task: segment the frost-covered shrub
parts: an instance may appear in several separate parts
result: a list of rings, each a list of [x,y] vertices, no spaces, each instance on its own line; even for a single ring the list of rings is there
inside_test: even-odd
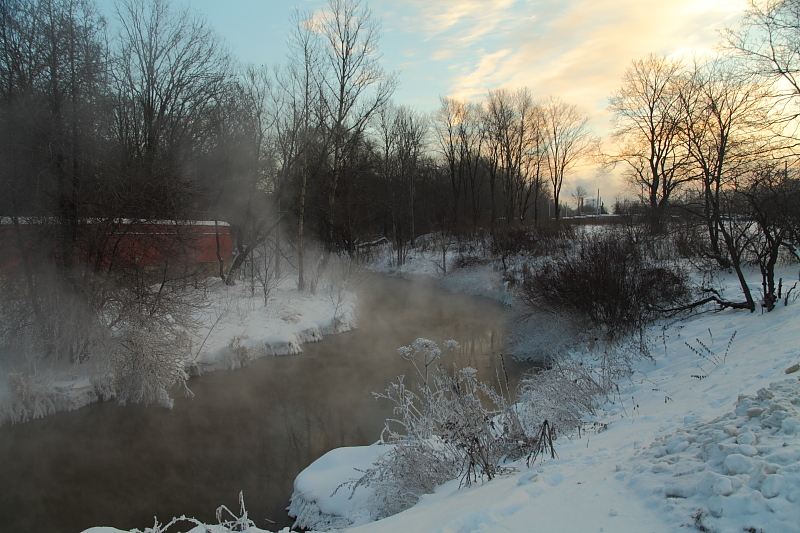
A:
[[[245,506],[242,492],[240,491],[239,496],[240,512],[238,516],[224,505],[217,508],[216,513],[216,518],[219,525],[211,526],[204,524],[198,520],[184,516],[176,517],[164,524],[160,524],[155,517],[153,527],[142,530],[136,529],[131,530],[131,533],[165,533],[169,531],[173,531],[177,526],[187,526],[191,527],[191,531],[199,531],[224,533],[247,532],[254,530],[263,531],[256,528],[255,523],[249,519]]]
[[[347,485],[353,491],[360,486],[369,486],[372,490],[372,494],[366,504],[367,510],[375,521],[398,513],[416,504],[422,494],[431,494],[438,485],[458,477],[461,472],[461,466],[452,450],[439,439],[408,439],[399,441],[383,460],[364,472],[361,478]]]
[[[506,459],[516,459],[526,454],[530,444],[515,412],[503,396],[477,379],[475,369],[468,367],[460,370],[454,369],[452,375],[442,369],[434,376],[437,403],[434,408],[439,437],[446,443],[452,445],[462,457],[462,483],[469,485],[480,478],[490,479],[506,471],[501,462]],[[492,407],[485,409],[481,398],[486,398]]]
[[[599,407],[599,400],[607,392],[597,374],[592,367],[568,358],[553,362],[552,368],[536,370],[522,378],[518,386],[519,399],[515,408],[524,431],[530,434],[541,428],[545,420],[554,429],[557,435],[567,435],[580,428],[584,415],[592,412]]]
[[[249,365],[254,358],[254,356],[249,347],[242,342],[248,338],[247,334],[242,336],[233,336],[228,343],[228,354],[227,363],[229,368],[232,369],[240,368]]]
[[[250,258],[249,265],[246,264],[242,271],[243,276],[249,275],[250,296],[255,296],[256,288],[258,284],[264,303],[264,307],[268,306],[270,297],[276,288],[279,286],[285,275],[282,275],[278,263],[280,259],[280,250],[276,249],[275,243],[270,241],[261,243],[253,249]]]
[[[50,388],[42,377],[19,373],[9,373],[8,378],[8,385],[13,398],[11,402],[0,406],[0,427],[5,423],[21,423],[33,419],[42,418],[47,415],[55,413],[56,393]]]
[[[538,240],[537,232],[533,228],[513,227],[503,227],[495,230],[492,240],[492,250],[495,255],[499,255],[517,254],[521,252],[534,252],[536,248]]]
[[[510,325],[509,342],[509,353],[519,360],[528,360],[546,363],[567,356],[569,352],[579,350],[586,345],[585,334],[587,330],[586,324],[579,320],[573,315],[567,313],[543,312],[528,309],[522,312],[513,318]]]
[[[333,327],[336,332],[346,331],[355,327],[355,319],[348,304],[355,296],[354,289],[368,277],[367,263],[350,257],[345,254],[331,254],[324,276],[325,287],[328,291],[329,297],[334,307],[334,322]]]
[[[459,253],[456,257],[453,266],[457,269],[466,269],[487,264],[488,260],[482,256],[472,253]]]
[[[490,479],[506,471],[503,462],[520,458],[529,453],[534,442],[524,431],[515,409],[505,397],[479,381],[471,367],[449,371],[438,365],[434,371],[431,367],[440,358],[442,351],[435,342],[418,338],[412,345],[399,348],[398,353],[414,365],[420,380],[416,391],[409,390],[402,375],[383,392],[374,394],[393,403],[395,418],[388,421],[381,439],[394,445],[381,461],[366,471],[362,477],[349,484],[353,491],[360,486],[370,486],[374,491],[368,506],[376,519],[395,514],[413,505],[422,494],[430,493],[441,483],[460,477],[462,483],[467,485],[479,479]],[[457,347],[456,341],[446,341],[445,349]]]
[[[35,366],[43,366],[42,362],[47,358],[68,360],[72,363],[81,363],[90,359],[94,354],[103,352],[107,335],[102,318],[95,313],[82,294],[64,285],[52,271],[51,267],[46,265],[41,267],[37,281],[39,289],[33,298],[27,285],[18,283],[10,276],[0,276],[0,362],[4,362],[29,374],[36,374]]]
[[[112,390],[119,403],[124,405],[128,401],[135,403],[157,403],[165,407],[172,407],[173,401],[169,396],[169,389],[178,384],[183,385],[186,394],[192,395],[185,383],[188,378],[185,368],[186,348],[183,342],[184,337],[180,328],[173,324],[155,321],[131,320],[117,334],[115,347],[110,359],[110,368],[112,375]]]

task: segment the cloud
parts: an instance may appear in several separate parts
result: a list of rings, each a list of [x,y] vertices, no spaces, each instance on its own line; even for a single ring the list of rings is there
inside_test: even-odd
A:
[[[416,8],[418,12],[417,25],[418,30],[432,38],[456,30],[458,40],[463,43],[478,41],[482,37],[496,30],[498,25],[509,20],[508,14],[518,0],[443,0],[436,2],[417,0],[411,0],[406,3],[407,7]]]
[[[590,116],[590,124],[604,137],[610,127],[610,117],[606,109],[608,96],[617,88],[631,61],[652,53],[679,56],[701,55],[711,50],[720,39],[718,31],[735,22],[747,6],[745,0],[662,0],[658,3],[633,0],[406,0],[403,11],[405,22],[398,20],[391,24],[415,36],[414,45],[420,49],[418,69],[433,71],[446,94],[463,99],[482,100],[490,88],[528,86],[535,97],[544,98],[552,94],[576,105]],[[609,184],[614,177],[604,176],[601,181]]]
[[[451,48],[444,48],[446,49],[441,49],[434,51],[430,58],[435,61],[445,60],[455,56],[455,51]]]
[[[591,111],[605,107],[605,99],[616,86],[630,61],[652,52],[667,54],[688,50],[705,51],[719,38],[716,31],[734,19],[745,7],[744,0],[664,0],[657,3],[637,0],[442,0],[408,0],[404,5],[404,31],[419,35],[424,40],[431,67],[441,71],[449,68],[448,95],[464,98],[478,98],[492,87],[528,85],[537,96],[556,94]]]

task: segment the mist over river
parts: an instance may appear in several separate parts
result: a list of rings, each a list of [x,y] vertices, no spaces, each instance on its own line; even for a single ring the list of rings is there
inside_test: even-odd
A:
[[[415,369],[395,351],[421,336],[439,342],[455,338],[462,347],[442,358],[443,365],[474,366],[481,380],[496,384],[506,328],[504,307],[493,300],[443,292],[430,283],[375,276],[359,286],[358,329],[303,346],[303,354],[258,359],[243,369],[208,373],[188,381],[195,398],[186,398],[176,389],[174,409],[136,405],[118,406],[115,402],[95,403],[79,410],[0,429],[0,531],[76,532],[100,524],[124,529],[152,527],[154,515],[163,523],[180,514],[215,524],[214,510],[223,504],[238,512],[237,495],[242,490],[250,518],[261,528],[277,529],[292,524],[285,511],[296,474],[331,448],[369,444],[377,440],[392,406],[372,398],[371,391],[381,391],[400,373],[412,377]],[[530,364],[505,360],[512,384]]]

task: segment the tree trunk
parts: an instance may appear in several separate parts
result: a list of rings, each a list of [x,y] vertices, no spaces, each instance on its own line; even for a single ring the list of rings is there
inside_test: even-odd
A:
[[[278,224],[281,218],[280,214],[269,228],[265,228],[266,222],[266,218],[264,218],[254,232],[254,236],[251,242],[243,246],[240,244],[238,248],[237,253],[225,278],[225,284],[230,286],[235,285],[235,277],[241,267],[255,248],[266,240],[272,231]]]
[[[305,211],[306,195],[307,177],[305,161],[301,171],[302,173],[299,203],[298,228],[298,291],[303,292],[306,290],[304,273],[304,231]]]
[[[218,221],[215,216],[214,224],[215,229],[216,254],[219,266],[219,275],[222,280],[225,280],[224,264],[224,260],[221,255],[221,249],[219,233],[218,226]]]

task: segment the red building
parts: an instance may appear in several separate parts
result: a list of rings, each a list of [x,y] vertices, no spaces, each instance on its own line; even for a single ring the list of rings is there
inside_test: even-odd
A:
[[[193,264],[218,263],[220,258],[226,262],[232,259],[232,242],[229,224],[223,222],[205,221],[174,222],[170,221],[142,221],[123,219],[79,222],[75,231],[73,256],[75,263],[88,264],[100,269],[112,267],[145,266],[184,263]],[[24,258],[30,261],[48,261],[56,263],[60,253],[60,232],[64,230],[57,224],[48,224],[46,220],[34,218],[20,218],[17,225],[7,216],[0,219],[0,264],[4,272],[11,272],[21,265]]]

